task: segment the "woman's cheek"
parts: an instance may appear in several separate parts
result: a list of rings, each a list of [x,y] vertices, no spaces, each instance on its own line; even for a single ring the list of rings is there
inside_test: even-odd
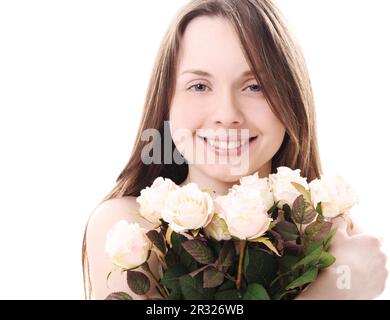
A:
[[[198,104],[194,103],[187,99],[176,99],[173,105],[171,105],[170,116],[170,127],[172,138],[178,151],[189,161],[193,161],[195,150],[194,151],[196,130],[204,126],[204,118]]]
[[[193,131],[196,129],[201,128],[204,120],[208,116],[204,114],[205,107],[203,109],[199,102],[200,101],[195,101],[189,97],[188,98],[184,93],[176,98],[171,106],[170,119],[174,128],[182,128],[187,129]]]
[[[286,131],[284,126],[274,114],[268,106],[269,105],[264,105],[257,109],[257,113],[252,115],[251,120],[252,122],[262,137],[262,143],[261,141],[259,152],[264,156],[268,157],[272,157],[277,151],[280,147],[283,141]]]
[[[262,124],[262,126],[266,132],[267,132],[272,135],[280,136],[284,136],[285,130],[285,128],[281,121],[279,120],[273,112],[268,104],[267,104],[262,108],[261,109],[262,111],[258,113],[259,120]]]

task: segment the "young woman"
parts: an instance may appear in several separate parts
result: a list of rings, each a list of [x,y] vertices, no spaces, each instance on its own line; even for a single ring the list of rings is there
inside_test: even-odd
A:
[[[125,274],[114,273],[106,284],[106,277],[113,267],[104,251],[107,231],[118,221],[124,219],[149,229],[155,227],[137,214],[138,205],[135,200],[145,186],[150,186],[156,177],[160,176],[171,179],[180,186],[195,181],[200,187],[214,190],[216,194],[226,194],[231,186],[239,181],[240,177],[258,172],[261,177],[274,173],[277,167],[284,166],[299,170],[310,181],[320,176],[321,166],[317,143],[315,110],[311,86],[304,60],[298,45],[288,30],[281,14],[271,0],[194,0],[183,8],[171,25],[162,43],[151,78],[144,110],[135,145],[128,163],[119,176],[115,187],[95,209],[87,224],[83,245],[83,266],[87,298],[103,299],[112,291],[126,291],[135,299],[144,299],[160,296],[153,287],[145,296],[137,296],[128,289]],[[376,238],[369,235],[352,233],[343,221],[338,221],[339,228],[331,249],[337,260],[333,266],[320,274],[317,280],[300,295],[297,299],[369,299],[377,297],[383,290],[387,274],[385,267],[385,257]],[[162,150],[161,162],[145,163],[143,150],[148,143],[142,136],[145,131],[152,128],[161,133],[162,140],[154,143]],[[247,166],[239,175],[232,173],[233,161],[242,156],[243,145],[229,133],[231,129],[246,130],[248,140],[245,146],[248,151]],[[349,289],[338,289],[338,266],[348,265],[351,275],[351,285]],[[187,161],[181,164],[176,161],[164,161],[167,151],[162,146],[168,142],[172,143],[171,157],[176,148]],[[211,155],[227,160],[212,163],[195,161],[193,151],[196,156]],[[156,258],[153,254],[150,261],[152,271],[157,275]],[[184,128],[188,134],[184,136],[174,134]],[[169,134],[167,135],[165,121],[169,121]],[[200,130],[210,130],[205,134],[199,134]]]

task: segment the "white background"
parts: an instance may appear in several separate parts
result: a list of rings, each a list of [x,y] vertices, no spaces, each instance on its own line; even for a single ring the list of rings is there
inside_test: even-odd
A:
[[[154,58],[166,27],[178,8],[187,1],[180,0],[150,1],[21,1],[0,1],[0,253],[0,299],[83,299],[81,264],[81,243],[85,222],[94,208],[112,187],[117,176],[129,158],[139,119]],[[354,213],[369,231],[386,235],[389,227],[388,191],[389,171],[389,100],[390,48],[389,41],[390,21],[387,17],[390,7],[387,0],[360,1],[344,0],[277,0],[301,44],[309,67],[317,104],[320,149],[326,173],[340,172],[357,190],[362,200]],[[389,289],[381,298],[390,298]]]

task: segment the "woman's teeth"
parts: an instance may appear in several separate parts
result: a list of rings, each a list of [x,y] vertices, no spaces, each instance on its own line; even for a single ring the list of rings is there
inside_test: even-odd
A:
[[[244,145],[249,143],[249,141],[243,141],[243,143],[239,140],[232,141],[226,142],[228,141],[221,141],[204,138],[205,141],[210,145],[216,148],[224,150],[231,150],[236,149]]]

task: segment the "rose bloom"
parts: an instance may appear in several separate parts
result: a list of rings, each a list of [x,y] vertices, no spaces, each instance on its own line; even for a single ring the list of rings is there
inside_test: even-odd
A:
[[[131,269],[139,266],[147,260],[151,247],[151,243],[146,235],[147,230],[140,227],[138,223],[130,224],[125,220],[120,220],[107,234],[107,238],[105,247],[105,251],[109,256],[111,262],[116,265],[124,269]]]
[[[158,177],[154,181],[152,185],[142,190],[140,196],[136,200],[140,206],[139,212],[144,218],[153,223],[157,225],[160,224],[161,214],[162,209],[165,207],[165,203],[169,193],[179,188],[173,181],[167,178]]]
[[[271,190],[268,177],[263,178],[259,178],[258,171],[252,175],[247,176],[240,178],[240,184],[232,187],[233,190],[239,190],[243,191],[248,188],[257,191],[267,207],[271,208],[274,203],[273,192],[272,194]]]
[[[218,241],[226,240],[230,240],[231,238],[228,228],[224,219],[220,217],[219,213],[215,213],[210,223],[205,227],[204,231],[206,236],[210,238],[211,237]]]
[[[301,184],[304,188],[308,190],[308,184],[306,178],[300,176],[301,169],[293,170],[287,167],[277,167],[277,173],[269,175],[270,186],[272,190],[274,197],[275,202],[279,200],[278,207],[282,208],[284,204],[288,204],[291,208],[294,201],[300,194],[296,188],[290,182],[295,182]]]
[[[205,227],[212,219],[214,211],[213,201],[209,193],[201,191],[195,183],[190,183],[177,189],[169,194],[166,202],[166,206],[162,211],[162,219],[167,222],[172,230],[178,233],[181,233],[190,230],[194,230]]]
[[[350,209],[356,204],[358,203],[358,197],[350,186],[339,175],[332,177],[321,175],[321,179],[315,179],[309,183],[310,192],[312,201],[315,206],[321,201],[322,212],[325,217],[332,218],[344,213]]]
[[[269,216],[267,212],[272,204],[266,204],[263,198],[259,194],[258,190],[249,188],[245,186],[241,188],[238,186],[229,191],[228,195],[217,197],[215,201],[218,203],[218,207],[221,208],[220,214],[226,223],[230,234],[233,236],[242,240],[251,240],[261,236],[267,231],[272,220]]]

